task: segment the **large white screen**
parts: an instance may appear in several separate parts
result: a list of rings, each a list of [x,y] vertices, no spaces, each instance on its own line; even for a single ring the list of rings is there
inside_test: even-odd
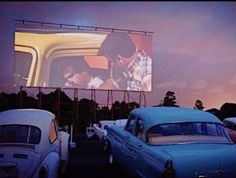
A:
[[[65,88],[69,87],[83,89],[125,90],[136,91],[151,91],[152,87],[152,60],[151,56],[152,42],[152,36],[145,34],[138,34],[122,32],[95,32],[55,31],[45,31],[41,29],[40,31],[34,30],[15,30],[15,70],[14,74],[15,80],[15,85],[20,86],[58,87]]]

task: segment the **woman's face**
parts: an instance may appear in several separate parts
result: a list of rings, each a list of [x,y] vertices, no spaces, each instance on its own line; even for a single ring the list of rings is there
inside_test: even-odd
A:
[[[66,67],[63,72],[63,77],[66,79],[71,78],[69,77],[73,77],[72,76],[75,72],[74,68],[70,66],[68,67]]]
[[[73,77],[72,77],[69,79],[67,80],[72,81],[77,85],[81,87],[86,87],[87,83],[89,82],[91,77],[88,73],[84,71],[84,72],[74,74]]]

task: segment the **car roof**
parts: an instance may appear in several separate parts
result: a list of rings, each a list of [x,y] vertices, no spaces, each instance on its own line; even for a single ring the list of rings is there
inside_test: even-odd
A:
[[[226,118],[222,121],[224,122],[225,121],[229,121],[235,124],[236,124],[236,117],[228,117],[230,118]]]
[[[49,125],[51,122],[55,117],[56,116],[52,113],[48,111],[39,109],[13,109],[9,110],[0,112],[0,125],[13,124],[18,124],[31,125],[39,127],[41,129],[45,128],[45,126]]]
[[[207,122],[222,123],[217,117],[210,113],[203,111],[190,108],[180,107],[171,107],[161,106],[159,107],[153,107],[137,108],[131,111],[131,113],[137,115],[141,118],[142,118],[146,126],[149,127],[159,124],[178,122],[190,122],[188,121],[195,122]]]

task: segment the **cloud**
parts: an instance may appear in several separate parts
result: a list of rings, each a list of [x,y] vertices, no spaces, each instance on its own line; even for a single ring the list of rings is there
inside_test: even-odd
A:
[[[203,80],[198,80],[198,81],[194,83],[188,88],[192,89],[196,90],[194,89],[198,90],[207,88],[208,82]]]
[[[215,86],[213,87],[208,89],[209,93],[216,94],[224,94],[225,92],[224,93],[224,88],[220,86]]]
[[[194,82],[191,84],[187,84],[187,82],[185,81],[172,80],[172,81],[161,82],[155,86],[157,87],[155,88],[170,88],[181,89],[185,89],[196,90],[194,91],[199,90],[206,89],[208,85],[208,82],[203,80],[199,80],[195,82]]]
[[[179,41],[176,41],[173,47],[169,49],[169,52],[176,54],[184,55],[197,58],[201,61],[203,62],[210,63],[235,63],[236,49],[236,44],[228,40],[228,38],[227,33],[223,33],[219,34],[217,33],[213,34],[209,33],[205,33],[203,32],[199,34],[199,32],[195,32],[193,37],[188,37],[179,39]]]
[[[218,19],[216,19],[212,13],[206,13],[201,14],[197,13],[190,13],[186,16],[178,15],[174,18],[166,17],[159,18],[159,29],[157,29],[157,35],[159,42],[159,50],[166,51],[171,54],[188,56],[191,58],[197,59],[203,62],[212,64],[217,63],[235,63],[236,49],[236,44],[234,36],[235,36],[235,30],[231,30],[233,29],[228,26],[224,27],[220,26],[225,23]]]
[[[182,89],[186,89],[187,87],[187,83],[184,81],[178,81],[172,80],[174,81],[169,81],[160,83],[156,85],[156,88],[173,88]]]
[[[232,86],[236,86],[236,74],[232,76],[229,80],[229,85]]]

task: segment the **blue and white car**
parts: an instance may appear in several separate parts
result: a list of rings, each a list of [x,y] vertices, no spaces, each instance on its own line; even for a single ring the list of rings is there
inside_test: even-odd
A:
[[[210,113],[189,108],[177,107],[166,107],[156,107],[138,108],[131,111],[128,121],[124,129],[115,126],[111,126],[107,129],[108,137],[109,161],[111,164],[115,162],[120,164],[130,176],[145,178],[219,178],[232,178],[236,177],[236,146],[232,141],[225,130],[221,121],[216,117]]]
[[[64,170],[69,158],[68,148],[69,142],[69,134],[63,131],[59,131],[57,122],[55,118],[55,115],[48,111],[37,109],[13,109],[11,110],[0,112],[0,177],[9,178],[54,178],[58,177],[59,170]]]

